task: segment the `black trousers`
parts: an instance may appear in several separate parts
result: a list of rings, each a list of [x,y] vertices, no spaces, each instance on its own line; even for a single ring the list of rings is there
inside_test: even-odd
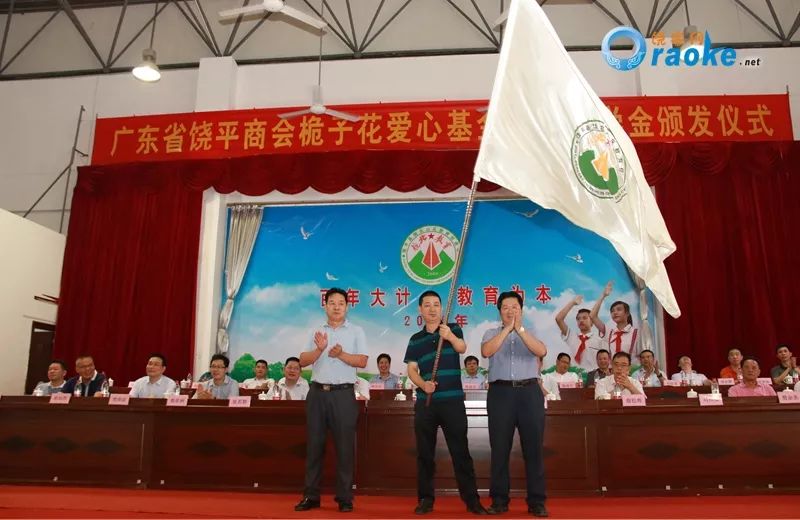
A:
[[[353,496],[352,488],[355,452],[355,435],[358,416],[358,405],[352,388],[325,392],[312,384],[306,399],[307,447],[304,496],[314,499],[319,499],[327,431],[331,431],[333,438],[337,457],[336,486],[336,501],[352,502]]]
[[[490,384],[487,397],[488,422],[491,452],[491,472],[490,495],[494,504],[508,505],[510,484],[509,461],[515,429],[518,430],[525,464],[527,491],[527,502],[529,506],[545,502],[545,478],[542,452],[545,418],[543,395],[538,384],[534,383],[523,387],[502,386]]]
[[[479,500],[476,484],[473,461],[469,453],[467,435],[467,419],[464,402],[459,399],[440,402],[432,401],[430,406],[426,407],[424,398],[415,403],[415,431],[417,450],[418,498],[434,500],[435,453],[438,427],[442,428],[451,458],[461,498],[467,505],[476,504]]]

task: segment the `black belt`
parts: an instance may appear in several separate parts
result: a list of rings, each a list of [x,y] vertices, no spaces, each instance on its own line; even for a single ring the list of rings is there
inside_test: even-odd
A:
[[[331,391],[349,389],[353,389],[354,385],[353,383],[333,384],[327,384],[319,383],[314,381],[310,384],[314,387],[323,391]]]
[[[490,382],[490,386],[493,385],[504,386],[521,387],[528,386],[536,382],[536,378],[528,378],[530,379],[518,380],[496,380]]]

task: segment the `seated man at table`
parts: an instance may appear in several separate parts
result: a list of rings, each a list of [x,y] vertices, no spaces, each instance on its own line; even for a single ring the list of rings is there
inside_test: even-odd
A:
[[[596,382],[603,378],[611,375],[612,373],[610,369],[611,359],[610,353],[607,349],[602,349],[596,352],[596,360],[598,368],[589,372],[587,378],[587,387],[591,387],[595,386]]]
[[[671,376],[671,381],[678,381],[689,386],[695,386],[710,385],[711,383],[704,374],[695,372],[692,368],[692,361],[690,357],[685,354],[678,359],[678,365],[681,370]]]
[[[301,371],[299,358],[295,357],[288,357],[284,366],[284,375],[270,391],[267,397],[272,398],[276,392],[280,392],[281,397],[287,400],[305,400],[310,388],[309,384],[304,378],[300,377]]]
[[[666,378],[663,372],[659,369],[653,352],[648,349],[644,349],[639,355],[641,367],[632,374],[632,377],[638,381],[644,386],[653,387],[659,387],[663,386],[663,382]]]
[[[742,363],[742,374],[743,378],[742,382],[731,387],[728,391],[728,397],[735,397],[764,396],[776,396],[775,390],[769,385],[764,384],[760,385],[757,380],[760,375],[760,369],[758,361],[752,357],[746,357]]]
[[[550,373],[544,374],[541,379],[541,386],[546,398],[550,395],[554,395],[556,399],[560,399],[560,393],[559,388],[561,383],[577,383],[579,376],[574,372],[569,372],[571,357],[566,353],[563,352],[558,354],[555,367],[555,371]]]
[[[776,355],[780,364],[772,368],[770,374],[774,384],[794,384],[796,380],[796,376],[800,375],[800,371],[797,366],[797,359],[793,355],[789,346],[790,345],[783,344],[776,346]]]
[[[483,389],[486,385],[486,379],[485,375],[479,372],[479,361],[476,356],[470,355],[465,358],[464,365],[466,373],[461,375],[462,387],[466,389]],[[466,387],[462,385],[468,385]]]
[[[631,356],[627,352],[621,351],[614,354],[612,361],[612,375],[606,377],[596,382],[595,391],[595,399],[605,399],[614,395],[615,390],[619,392],[620,396],[627,395],[644,394],[643,388],[639,382],[628,375],[631,364]]]
[[[105,380],[105,375],[96,371],[94,362],[92,356],[88,355],[80,355],[76,360],[76,371],[78,375],[68,380],[62,388],[62,392],[67,393],[76,394],[76,387],[81,397],[90,397],[100,395],[100,391]]]
[[[268,365],[266,361],[260,358],[255,364],[254,377],[245,380],[241,386],[246,389],[263,389],[267,390],[271,389],[274,384],[274,380],[267,378]]]
[[[208,381],[199,384],[196,392],[193,398],[198,399],[226,399],[239,396],[239,388],[238,383],[227,375],[227,371],[230,362],[228,357],[222,354],[216,354],[212,356],[210,364],[210,370],[212,378]]]
[[[47,374],[48,380],[47,382],[39,382],[33,390],[33,395],[47,396],[56,393],[60,393],[65,383],[65,376],[67,372],[65,362],[61,360],[52,360],[48,368]]]
[[[401,383],[400,378],[390,372],[391,358],[387,353],[381,353],[377,358],[377,365],[379,373],[371,378],[369,382],[371,385],[379,383],[383,384],[384,389],[396,389]]]
[[[741,365],[743,357],[740,349],[736,348],[729,349],[727,358],[729,362],[729,365],[721,369],[719,378],[730,378],[734,380],[734,384],[741,381],[742,367]]]
[[[174,380],[163,375],[166,369],[166,359],[164,355],[159,353],[154,353],[150,355],[146,368],[146,375],[136,380],[130,392],[130,396],[136,398],[164,398],[171,394],[174,394],[177,386]]]

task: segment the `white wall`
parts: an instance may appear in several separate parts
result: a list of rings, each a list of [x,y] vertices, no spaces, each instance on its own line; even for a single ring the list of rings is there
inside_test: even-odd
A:
[[[32,322],[54,323],[57,309],[55,305],[34,300],[34,295],[48,294],[58,296],[60,288],[60,281],[65,240],[63,235],[0,209],[0,238],[2,242],[2,253],[0,257],[0,302],[0,346],[4,360],[0,365],[0,394],[22,394],[24,387],[28,361]],[[42,379],[46,379],[46,374],[42,374]]]

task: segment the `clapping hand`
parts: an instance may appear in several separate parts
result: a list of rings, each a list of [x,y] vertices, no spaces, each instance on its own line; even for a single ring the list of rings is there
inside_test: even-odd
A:
[[[332,347],[329,351],[328,355],[333,358],[337,358],[342,354],[343,350],[341,345],[337,343],[337,344]]]
[[[327,347],[328,343],[328,338],[327,333],[323,333],[318,331],[314,335],[314,343],[316,347],[320,352],[324,351]]]

